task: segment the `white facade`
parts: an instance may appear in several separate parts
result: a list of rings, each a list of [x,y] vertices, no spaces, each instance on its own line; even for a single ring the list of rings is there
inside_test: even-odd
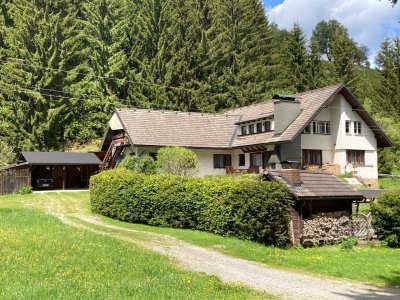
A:
[[[378,179],[378,173],[377,146],[377,141],[372,131],[345,99],[340,93],[330,104],[327,108],[324,108],[318,116],[313,120],[322,121],[330,121],[330,135],[316,134],[312,132],[309,134],[302,134],[301,141],[302,149],[309,149],[322,150],[322,164],[331,163],[340,165],[342,172],[348,171],[353,170],[361,177],[367,179]],[[363,151],[364,155],[364,162],[361,164],[349,164],[347,160],[347,150],[356,150]],[[361,134],[355,133],[355,122],[360,122],[361,128]],[[346,132],[346,120],[349,123],[348,132]]]

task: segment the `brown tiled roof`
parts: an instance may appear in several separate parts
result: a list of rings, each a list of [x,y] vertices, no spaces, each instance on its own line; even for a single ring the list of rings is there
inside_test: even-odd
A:
[[[192,113],[168,111],[163,111],[139,109],[118,109],[116,112],[119,118],[130,138],[132,145],[143,146],[168,146],[177,145],[192,148],[230,148],[236,129],[235,123],[239,122],[240,116],[231,116],[219,114]]]
[[[274,136],[274,132],[272,130],[271,132],[267,132],[251,135],[247,135],[241,136],[243,135],[238,135],[234,140],[232,144],[232,148],[242,147],[250,145],[260,145],[268,143],[270,139]]]
[[[225,112],[225,115],[239,115],[242,117],[240,121],[240,122],[244,122],[266,118],[273,116],[274,112],[274,104],[272,100],[271,100],[255,104],[248,106],[235,109]]]
[[[360,104],[343,84],[339,84],[301,93],[296,95],[301,104],[301,114],[279,135],[275,135],[271,132],[245,136],[237,135],[237,129],[235,124],[269,117],[273,115],[274,104],[272,100],[228,111],[223,114],[210,114],[134,109],[119,109],[117,113],[129,136],[133,145],[158,146],[178,145],[195,148],[223,148],[227,149],[264,144],[286,143],[291,142],[300,135],[303,130],[339,93],[343,94],[352,106],[360,115],[377,137],[379,147],[392,146],[392,142],[372,119]]]
[[[329,198],[358,199],[362,200],[364,197],[362,193],[352,189],[333,175],[327,173],[306,171],[301,171],[300,175],[302,183],[300,186],[294,186],[286,179],[282,176],[280,171],[267,170],[264,175],[272,179],[284,182],[294,196],[299,199],[324,199]]]

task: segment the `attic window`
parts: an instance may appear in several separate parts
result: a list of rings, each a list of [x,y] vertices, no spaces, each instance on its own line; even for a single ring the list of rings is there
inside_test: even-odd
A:
[[[270,121],[266,121],[265,123],[264,121],[264,131],[267,132],[271,131],[271,123]]]
[[[310,134],[311,132],[311,127],[309,123],[305,128],[303,132],[303,134]]]
[[[359,121],[355,121],[354,124],[354,134],[359,135],[363,134],[362,133],[362,123]]]
[[[246,135],[247,133],[247,126],[243,125],[245,126],[241,126],[241,133],[242,135]]]
[[[257,123],[256,125],[257,133],[259,133],[263,132],[262,128],[262,126],[263,128],[262,123]]]
[[[255,125],[254,124],[250,124],[249,127],[249,134],[254,134],[255,132]]]

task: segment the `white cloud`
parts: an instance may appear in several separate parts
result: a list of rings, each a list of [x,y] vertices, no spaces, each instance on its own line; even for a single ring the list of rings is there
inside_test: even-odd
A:
[[[324,20],[335,19],[347,27],[352,38],[358,43],[367,45],[370,49],[370,53],[371,57],[379,50],[380,44],[385,37],[393,37],[400,33],[400,4],[394,7],[386,0],[290,0],[286,0],[274,7],[267,7],[267,11],[270,21],[276,22],[280,28],[290,29],[294,22],[299,22],[306,33],[310,36],[315,26],[319,21]]]

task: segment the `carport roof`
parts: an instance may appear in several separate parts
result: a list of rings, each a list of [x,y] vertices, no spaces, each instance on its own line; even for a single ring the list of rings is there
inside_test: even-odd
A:
[[[77,165],[75,166],[84,165],[98,165],[102,164],[99,158],[93,153],[85,153],[63,152],[21,152],[21,160],[28,163],[30,165]]]

